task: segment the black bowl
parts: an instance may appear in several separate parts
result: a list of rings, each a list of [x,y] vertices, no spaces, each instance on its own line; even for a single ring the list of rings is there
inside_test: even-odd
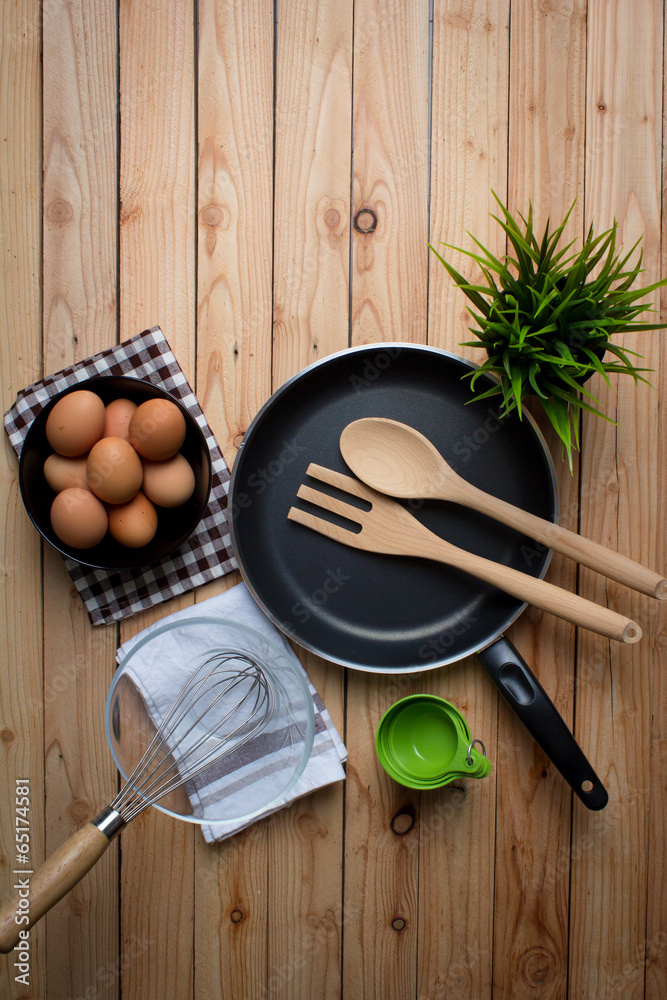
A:
[[[19,482],[22,499],[31,520],[45,540],[62,554],[85,566],[107,570],[121,570],[141,567],[160,560],[172,553],[192,534],[201,519],[209,498],[211,486],[211,458],[202,430],[189,412],[175,397],[156,385],[128,376],[99,376],[74,385],[51,399],[33,420],[25,439],[19,461]],[[115,398],[127,398],[138,404],[153,398],[165,398],[176,404],[183,414],[186,422],[186,436],[180,451],[190,463],[195,475],[195,489],[189,500],[177,508],[158,507],[158,527],[154,538],[145,546],[135,549],[120,545],[108,533],[98,545],[85,550],[68,547],[55,534],[50,523],[50,510],[55,494],[47,483],[43,473],[44,461],[53,450],[48,443],[45,431],[47,417],[54,404],[64,396],[80,389],[92,390],[107,404]]]

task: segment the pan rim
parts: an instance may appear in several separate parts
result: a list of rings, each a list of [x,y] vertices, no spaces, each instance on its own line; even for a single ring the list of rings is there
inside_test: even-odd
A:
[[[399,668],[379,666],[350,661],[338,655],[333,655],[302,639],[292,630],[286,629],[283,622],[274,614],[257,592],[240,557],[236,536],[234,517],[229,515],[230,534],[235,562],[249,591],[260,608],[280,631],[299,646],[329,662],[343,667],[368,673],[388,675],[416,674],[444,667],[478,653],[495,643],[526,609],[528,603],[524,601],[496,632],[489,638],[452,655]],[[326,355],[297,372],[276,389],[260,408],[249,424],[234,460],[229,485],[229,501],[232,512],[240,462],[246,443],[251,439],[264,416],[293,385],[305,378],[313,371],[342,357],[365,352],[397,349],[432,354],[453,360],[471,369],[480,368],[478,364],[451,351],[433,346],[396,341],[389,341],[352,346]],[[545,438],[531,413],[524,409],[523,418],[528,422],[544,454],[550,477],[554,501],[554,524],[559,522],[559,490],[554,461]],[[549,548],[543,565],[537,578],[544,578],[551,562],[553,550]]]

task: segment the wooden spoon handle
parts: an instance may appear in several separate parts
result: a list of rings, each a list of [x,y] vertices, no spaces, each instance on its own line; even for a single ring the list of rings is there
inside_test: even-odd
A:
[[[588,567],[637,591],[662,600],[667,599],[667,579],[627,557],[565,528],[523,510],[467,484],[470,489],[465,491],[465,504],[509,526]]]
[[[419,548],[414,554],[433,559],[455,566],[519,599],[577,625],[624,643],[633,643],[640,640],[642,632],[638,624],[611,609],[605,608],[552,584],[456,547],[430,533],[431,545],[420,539]]]
[[[89,871],[109,846],[109,837],[92,823],[88,823],[69,838],[42,866],[33,877],[23,879],[25,886],[20,886],[15,897],[3,905],[0,911],[0,952],[9,953],[18,942],[20,931],[29,929]],[[15,883],[22,877],[16,876]]]

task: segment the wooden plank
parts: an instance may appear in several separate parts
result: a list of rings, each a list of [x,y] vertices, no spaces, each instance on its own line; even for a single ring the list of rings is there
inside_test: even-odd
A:
[[[354,9],[353,137],[351,312],[352,343],[358,344],[396,340],[425,342],[427,318],[429,11],[426,1],[409,5],[357,0]],[[343,997],[403,999],[414,995],[417,974],[418,906],[418,852],[417,795],[393,783],[379,767],[372,738],[383,711],[397,698],[416,689],[413,680],[350,672],[348,679],[347,716],[348,763],[345,797],[345,898]]]
[[[427,0],[408,5],[377,0],[365,0],[354,5],[353,166],[352,205],[352,341],[357,344],[391,341],[426,342],[427,300],[426,296],[428,221],[428,107],[429,13]]]
[[[497,741],[498,696],[475,657],[424,677],[423,689],[447,699],[461,710],[476,736],[482,739],[495,769],[485,782],[468,782],[422,798],[420,840],[419,995],[442,999],[446,996],[487,998],[491,992],[492,966],[494,851],[496,782],[507,781],[498,761]],[[434,3],[433,40],[430,229],[432,243],[455,266],[473,273],[463,254],[437,246],[439,241],[473,249],[468,230],[490,247],[503,251],[498,229],[490,219],[491,187],[500,193],[506,190],[509,47],[509,2]],[[471,357],[480,353],[459,344],[469,339],[467,302],[434,256],[430,258],[428,344]],[[446,654],[446,636],[441,638],[441,655]]]
[[[0,145],[0,242],[1,252],[0,336],[3,412],[14,402],[16,392],[42,375],[40,262],[41,250],[41,56],[40,3],[4,4],[0,13],[0,117],[3,141]],[[0,695],[0,800],[3,804],[0,828],[1,900],[14,894],[15,873],[21,866],[16,859],[17,779],[27,779],[29,790],[29,859],[35,867],[44,857],[43,685],[41,567],[39,537],[27,518],[18,490],[16,457],[5,439],[0,494],[3,523],[3,573],[0,595],[3,623],[1,644]],[[0,965],[0,993],[9,999],[46,995],[45,925],[31,931],[27,982],[16,982],[23,971],[14,967],[17,952],[5,957]]]
[[[348,676],[346,745],[348,750],[345,796],[345,865],[342,994],[343,998],[383,998],[390,996],[399,1000],[413,997],[417,975],[419,898],[419,794],[397,784],[385,774],[376,757],[373,736],[384,713],[397,699],[421,690],[420,677],[367,675],[351,671]]]
[[[501,703],[498,738],[499,786],[496,832],[496,867],[494,939],[494,997],[529,995],[539,988],[541,997],[566,997],[567,977],[569,863],[572,799],[570,788],[507,706]],[[538,4],[512,4],[508,193],[510,209],[526,213],[532,200],[538,234],[542,232],[549,216],[556,227],[574,200],[578,199],[565,237],[581,242],[583,223],[583,185],[585,100],[586,4],[577,0],[567,0],[544,7]],[[513,640],[535,672],[568,725],[573,726],[575,630],[566,623],[529,609],[511,630]],[[559,522],[576,532],[578,524],[578,469],[572,476],[562,457],[558,440],[537,406],[533,406],[556,466],[559,493]],[[547,579],[569,591],[576,590],[577,570],[573,560],[554,556]],[[578,799],[574,809],[584,811]]]
[[[275,212],[274,231],[274,345],[273,378],[275,388],[312,361],[348,346],[352,67],[352,5],[348,1],[335,7],[321,1],[306,8],[292,0],[280,8],[277,35]]]
[[[116,12],[114,3],[102,0],[96,4],[47,5],[44,9],[43,65],[44,237],[44,369],[49,373],[114,344],[116,337],[116,264],[117,164],[116,131]],[[115,629],[91,630],[85,608],[70,580],[62,559],[50,549],[44,558],[44,627],[49,640],[45,647],[45,723],[47,851],[49,855],[114,797],[117,774],[104,737],[104,704],[114,665]],[[115,970],[118,950],[117,850],[111,850],[87,877],[47,917],[48,996],[79,995],[97,982],[100,996],[115,997],[120,992],[117,976],[96,977],[99,970]],[[72,664],[85,664],[86,678],[78,677]]]
[[[246,18],[241,5],[208,0],[199,4],[198,123],[198,265],[197,384],[200,399],[230,468],[248,424],[271,390],[271,248],[273,164],[273,3],[256,5],[254,18]],[[267,824],[259,823],[215,848],[207,845],[199,834],[195,834],[195,955],[197,996],[228,998],[264,995],[267,978],[267,895],[268,883]],[[197,591],[199,601],[238,582],[238,572]]]
[[[570,926],[570,990],[573,995],[632,997],[644,995],[645,956],[649,947],[647,917],[650,780],[653,678],[660,669],[659,623],[653,603],[589,572],[581,573],[581,591],[585,596],[619,609],[644,625],[644,640],[636,648],[620,650],[582,633],[579,646],[580,679],[576,705],[577,729],[592,749],[610,793],[610,804],[600,817],[576,812],[573,828],[572,892]],[[638,5],[623,1],[611,6],[596,1],[588,5],[588,52],[586,170],[586,215],[600,232],[618,218],[620,239],[626,251],[644,233],[644,272],[641,284],[658,278],[660,259],[662,64],[663,5],[655,2]],[[615,428],[594,416],[584,422],[582,481],[587,503],[582,505],[581,532],[648,564],[654,563],[656,531],[665,513],[657,507],[659,476],[660,418],[658,393],[646,387],[636,388],[628,377],[616,377],[610,390],[595,380],[603,410],[618,419]],[[660,360],[658,337],[651,333],[618,338],[644,355],[649,367],[656,368]]]
[[[199,6],[199,135],[197,376],[201,400],[230,468],[248,424],[271,391],[271,250],[273,154],[273,5],[266,0],[255,7],[255,17],[246,18],[240,5],[207,0]]]
[[[583,187],[584,101],[586,57],[586,4],[581,0],[557,0],[549,5],[512,3],[511,62],[513,69],[510,85],[510,144],[508,190],[509,205],[525,212],[530,197],[537,218],[545,220],[551,215],[555,227],[576,199],[578,204],[565,235],[571,239],[579,236],[583,214]]]
[[[658,1000],[667,993],[667,881],[667,827],[664,805],[667,795],[667,694],[664,668],[653,672],[651,693],[652,703],[652,720],[650,736],[650,784],[648,866],[648,892],[645,959],[646,963],[645,1000]],[[667,509],[667,442],[663,430],[664,416],[658,431],[658,451],[654,460],[659,471],[657,482],[656,511],[663,512]],[[659,516],[655,536],[654,562],[656,566],[667,567],[667,527],[664,516]],[[652,380],[661,399],[667,392],[667,356],[663,334],[658,336],[661,342],[658,352],[658,368]],[[658,662],[662,664],[665,658],[665,631],[664,612],[654,606],[652,618],[655,623],[655,645]],[[663,180],[660,276],[667,275],[667,204]],[[662,154],[663,172],[667,143],[667,132],[665,128],[665,80],[667,76],[667,64],[663,58],[662,76],[663,114],[662,126],[663,138]],[[667,304],[667,292],[662,288],[660,296],[661,318],[665,319]],[[667,20],[663,16],[663,31],[667,36]]]
[[[172,6],[123,2],[119,9],[121,127],[120,188],[120,333],[123,340],[152,325],[160,325],[195,392],[195,281],[194,264],[195,62],[194,9],[190,0]],[[175,821],[156,810],[148,810],[123,835],[121,877],[121,953],[134,959],[121,963],[121,993],[125,997],[191,996],[193,989],[194,827]],[[121,628],[121,639],[193,601],[190,594],[127,620]]]
[[[268,995],[288,999],[314,995],[329,1000],[340,996],[342,928],[343,785],[338,784],[305,797],[289,808],[275,815],[267,824],[269,870],[268,925]],[[331,713],[335,724],[343,731],[343,672],[312,656],[304,657],[309,675]]]
[[[274,389],[311,362],[348,346],[352,77],[352,2],[304,4],[290,0],[279,5],[277,27],[274,240],[273,381]],[[269,831],[269,994],[297,1000],[304,996],[339,997],[342,929],[342,843],[343,787],[341,783],[303,799],[274,818]],[[343,729],[344,671],[300,650],[305,667],[342,733]]]
[[[433,57],[432,90],[430,236],[431,244],[461,272],[472,278],[476,275],[476,265],[462,254],[438,245],[444,243],[473,250],[474,244],[468,233],[472,233],[494,252],[501,253],[504,247],[497,225],[488,217],[495,205],[490,188],[504,197],[507,186],[507,150],[509,66],[509,0],[470,0],[462,5],[454,0],[435,0],[433,11]],[[461,341],[471,340],[468,328],[471,322],[466,298],[451,280],[436,258],[429,256],[428,343],[481,362],[482,350],[461,347]],[[478,85],[481,79],[489,81],[486,87]]]

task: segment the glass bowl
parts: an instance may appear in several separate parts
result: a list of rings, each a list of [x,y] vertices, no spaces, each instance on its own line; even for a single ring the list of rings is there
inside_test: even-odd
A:
[[[122,658],[108,693],[105,715],[106,736],[117,767],[126,782],[156,736],[156,730],[169,711],[181,689],[195,671],[213,656],[226,656],[226,667],[243,670],[250,660],[260,667],[273,694],[265,727],[238,750],[211,765],[209,757],[204,773],[192,779],[152,804],[175,818],[195,823],[232,822],[240,827],[280,805],[303,773],[313,747],[315,724],[313,702],[305,674],[293,653],[283,642],[244,624],[221,618],[187,616],[155,628],[134,644]],[[218,733],[205,736],[206,753],[219,751],[223,743]],[[194,720],[189,706],[179,731],[188,733]],[[214,709],[224,715],[228,703],[223,699]],[[170,737],[159,743],[170,752]],[[203,726],[210,729],[212,708]],[[179,766],[180,750],[172,755]]]

